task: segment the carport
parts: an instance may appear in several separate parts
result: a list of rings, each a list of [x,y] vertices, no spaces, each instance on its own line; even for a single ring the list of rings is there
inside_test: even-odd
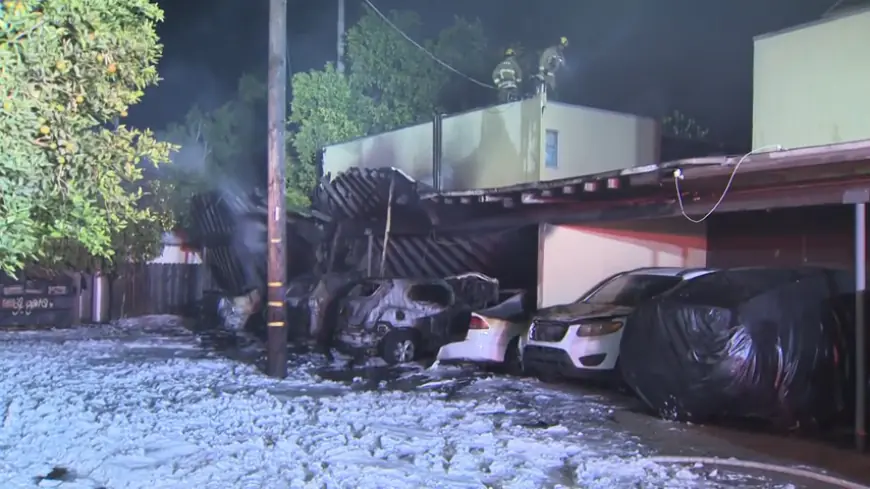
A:
[[[712,228],[706,228],[705,245],[709,244],[718,216],[742,214],[757,221],[763,213],[789,212],[796,223],[803,222],[802,247],[807,247],[807,236],[828,235],[824,227],[813,227],[812,217],[831,222],[830,215],[852,214],[844,225],[849,243],[827,244],[833,255],[850,254],[850,261],[855,270],[856,364],[856,399],[854,429],[856,447],[863,452],[866,440],[866,317],[864,306],[866,291],[866,204],[870,199],[870,141],[855,142],[739,156],[695,158],[600,174],[499,188],[443,192],[422,192],[421,197],[437,232],[487,231],[534,223],[552,225],[604,224],[617,221],[634,223],[639,228],[650,222],[664,218],[679,218],[688,222],[700,222],[710,218]],[[794,264],[824,261],[803,252]],[[756,244],[756,253],[765,246]],[[801,219],[799,213],[805,213],[808,219]]]
[[[515,256],[534,255],[536,247],[534,223],[510,227],[495,227],[488,230],[465,229],[439,233],[435,224],[441,221],[438,210],[430,206],[421,206],[420,196],[434,191],[430,186],[417,182],[400,170],[388,168],[353,168],[334,176],[326,175],[316,188],[312,200],[312,209],[323,218],[322,242],[316,255],[316,268],[321,272],[354,272],[374,276],[439,278],[474,271],[495,277],[507,288],[523,288],[535,283],[535,260],[522,264],[516,263]],[[447,212],[446,222],[455,222],[453,206],[436,206]],[[485,213],[502,212],[502,207],[479,209]]]

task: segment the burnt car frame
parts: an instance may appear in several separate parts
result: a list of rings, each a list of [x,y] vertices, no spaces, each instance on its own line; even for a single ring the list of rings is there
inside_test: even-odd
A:
[[[336,301],[342,297],[363,278],[359,274],[345,273],[329,273],[320,275],[310,275],[297,278],[289,283],[285,296],[285,303],[288,321],[296,338],[311,338],[322,345],[327,347],[331,341],[333,325],[336,321],[334,309]]]
[[[389,365],[411,362],[438,350],[441,346],[466,335],[471,311],[489,305],[499,299],[498,281],[482,274],[470,273],[441,279],[369,278],[357,281],[336,303],[337,311],[334,339],[341,348],[383,358]]]

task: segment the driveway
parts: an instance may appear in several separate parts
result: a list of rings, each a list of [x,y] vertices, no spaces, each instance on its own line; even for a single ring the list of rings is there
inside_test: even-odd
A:
[[[682,488],[824,487],[791,483],[758,473],[740,472],[704,465],[656,464],[646,457],[673,453],[672,448],[625,418],[632,406],[615,406],[606,395],[548,386],[536,381],[495,376],[460,367],[365,368],[346,373],[343,363],[308,354],[291,354],[290,376],[281,382],[263,377],[252,365],[231,359],[170,318],[154,318],[119,325],[58,331],[0,333],[0,487],[6,488],[267,488],[559,488],[612,489],[617,487]]]

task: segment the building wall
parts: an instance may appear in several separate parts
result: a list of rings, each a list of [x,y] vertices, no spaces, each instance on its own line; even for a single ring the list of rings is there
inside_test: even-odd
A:
[[[449,190],[495,187],[537,180],[538,174],[537,164],[540,148],[540,119],[538,98],[520,101],[442,118],[442,189]],[[330,146],[324,150],[324,172],[336,174],[352,167],[376,168],[390,166],[401,169],[415,179],[432,184],[433,130],[432,121],[393,131]]]
[[[549,180],[622,169],[659,162],[660,126],[655,120],[632,115],[585,107],[580,107],[550,102],[544,111],[543,119],[545,130],[556,130],[558,142],[555,161],[556,167],[548,167],[546,159],[540,167],[540,181]],[[546,134],[544,140],[544,154],[546,155]]]
[[[325,147],[323,158],[323,172],[335,175],[353,167],[370,168],[394,167],[402,170],[414,179],[431,182],[432,174],[432,123],[425,123]]]
[[[150,264],[201,264],[202,262],[199,254],[185,245],[184,240],[178,235],[174,233],[164,233],[163,240],[163,247],[161,255],[148,262]]]
[[[147,263],[151,264],[201,264],[202,262],[199,254],[195,252],[178,245],[168,244],[169,245],[164,245],[162,253],[160,256]]]
[[[630,115],[550,102],[542,114],[539,97],[445,117],[442,121],[442,189],[447,190],[499,187],[521,183],[575,176],[648,164],[658,161],[658,125],[655,121]],[[330,146],[324,150],[324,171],[334,175],[353,167],[396,167],[418,180],[432,184],[433,129],[431,122]],[[556,130],[559,136],[556,168],[544,168],[542,157],[545,150],[544,129]]]
[[[812,265],[851,270],[854,266],[854,208],[847,204],[762,211],[715,213],[703,223],[695,224],[681,217],[664,219],[568,226],[542,225],[539,235],[538,274],[538,299],[541,307],[573,301],[601,280],[617,272],[645,266],[710,267],[718,268],[748,266],[793,266]]]
[[[539,237],[538,300],[539,306],[544,307],[573,301],[600,281],[615,273],[635,268],[649,266],[701,267],[707,264],[707,246],[706,225],[692,223],[682,218],[567,226],[541,225]]]
[[[852,206],[842,205],[714,214],[709,218],[708,251],[708,264],[714,267],[750,266],[790,266],[815,265],[851,269],[854,264],[854,210]]]
[[[867,84],[870,79],[870,57],[866,54],[870,41],[870,9],[846,14],[789,30],[756,38],[754,49],[753,140],[754,148],[770,145],[780,145],[789,148],[837,143],[870,138],[870,91]]]
[[[540,102],[537,97],[525,100],[443,118],[442,133],[442,189],[450,190],[497,187],[538,180],[538,164],[541,145]]]

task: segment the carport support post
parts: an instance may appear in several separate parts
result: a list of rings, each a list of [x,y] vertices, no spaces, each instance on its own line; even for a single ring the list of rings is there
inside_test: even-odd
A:
[[[371,229],[366,229],[367,241],[367,250],[366,273],[366,277],[372,277],[372,268],[373,252],[374,238],[373,233]]]
[[[268,68],[268,104],[267,108],[268,130],[267,146],[268,166],[268,208],[267,229],[268,239],[267,302],[267,375],[284,379],[287,375],[287,349],[288,335],[285,320],[284,293],[287,269],[285,241],[286,237],[285,186],[285,143],[287,72],[287,0],[270,0],[269,19]]]
[[[866,203],[862,202],[855,204],[855,284],[856,288],[855,317],[856,335],[855,333],[856,369],[855,441],[857,450],[865,451],[866,437],[866,351],[865,347],[866,339],[866,323],[864,298],[866,291]]]

